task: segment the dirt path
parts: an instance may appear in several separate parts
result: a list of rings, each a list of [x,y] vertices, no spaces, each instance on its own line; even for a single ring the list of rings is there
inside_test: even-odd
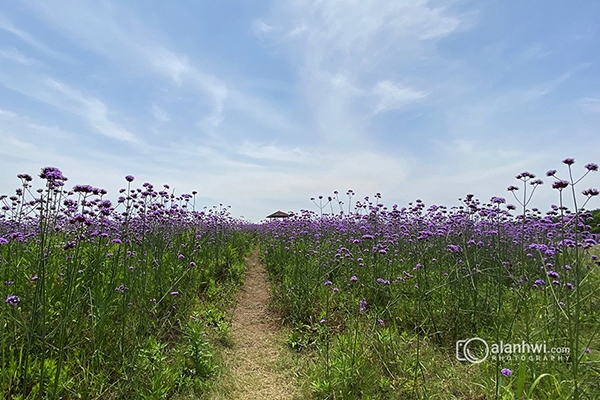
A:
[[[238,303],[234,312],[231,329],[234,340],[233,348],[225,350],[224,361],[228,372],[224,382],[226,393],[228,399],[301,399],[300,392],[296,387],[295,380],[291,374],[289,366],[290,361],[286,354],[284,339],[280,333],[277,319],[268,311],[269,295],[269,288],[265,270],[259,260],[258,249],[248,258],[247,271],[244,285],[241,289]]]

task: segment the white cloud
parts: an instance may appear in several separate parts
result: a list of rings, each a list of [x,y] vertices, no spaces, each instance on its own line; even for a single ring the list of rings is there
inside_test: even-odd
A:
[[[26,65],[30,65],[38,61],[33,58],[26,56],[14,48],[7,48],[5,49],[0,49],[0,58],[8,59],[15,62]]]
[[[416,73],[406,74],[403,67],[435,56],[434,42],[458,30],[462,22],[461,17],[442,7],[433,7],[429,1],[396,1],[378,0],[370,1],[300,0],[289,3],[276,3],[265,20],[272,28],[264,37],[270,37],[275,45],[287,56],[291,67],[297,71],[304,99],[311,113],[305,119],[324,141],[333,143],[343,140],[359,140],[368,136],[370,128],[369,119],[376,114],[403,107],[414,102],[425,100],[430,92],[429,88],[419,89],[398,82],[428,82],[421,79],[412,79]]]
[[[162,122],[169,122],[170,120],[169,114],[162,108],[155,104],[153,104],[152,107],[152,113],[155,119]]]
[[[270,25],[269,25],[263,21],[259,20],[255,20],[252,24],[252,28],[255,34],[259,35],[260,36],[265,33],[271,32],[274,28]]]
[[[158,47],[149,48],[146,54],[151,64],[159,71],[172,78],[178,85],[181,84],[182,76],[189,74],[192,69],[186,57],[181,55],[178,55],[164,48]]]
[[[53,79],[48,78],[44,82],[48,88],[53,89],[58,96],[54,95],[50,97],[50,101],[53,105],[57,106],[82,117],[98,132],[108,137],[127,142],[138,143],[139,141],[134,134],[113,121],[109,116],[109,111],[107,105],[99,99],[92,96],[86,96],[80,91],[70,87],[66,84]]]
[[[299,163],[305,164],[310,160],[311,156],[298,147],[286,148],[274,144],[262,145],[246,141],[236,150],[238,154],[260,160],[277,161]]]
[[[15,27],[13,23],[4,17],[0,16],[0,29],[8,32],[12,34],[30,46],[44,53],[53,57],[65,61],[72,59],[61,53],[56,51],[50,47],[44,44],[29,33]]]
[[[579,108],[585,112],[590,113],[600,113],[600,98],[599,98],[586,97],[578,101]]]
[[[402,86],[388,80],[377,83],[373,90],[373,95],[377,97],[379,100],[374,110],[373,115],[382,112],[394,109],[401,108],[411,103],[424,99],[427,95],[427,93],[410,88],[411,87]]]

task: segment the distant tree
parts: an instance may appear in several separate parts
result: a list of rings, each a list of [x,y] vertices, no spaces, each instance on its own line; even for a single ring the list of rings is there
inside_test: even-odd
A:
[[[592,216],[593,220],[588,223],[591,227],[591,232],[596,234],[600,234],[600,209],[596,209],[591,211]]]

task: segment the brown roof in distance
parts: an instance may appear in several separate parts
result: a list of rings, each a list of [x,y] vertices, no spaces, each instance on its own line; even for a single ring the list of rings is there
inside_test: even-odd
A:
[[[286,218],[290,216],[289,214],[281,211],[277,211],[267,216],[266,218]]]

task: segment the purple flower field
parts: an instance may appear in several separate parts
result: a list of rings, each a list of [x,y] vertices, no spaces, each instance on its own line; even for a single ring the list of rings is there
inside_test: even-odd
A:
[[[425,398],[433,393],[440,398],[558,398],[593,398],[600,393],[597,351],[600,347],[600,284],[598,238],[592,231],[595,216],[588,209],[599,190],[578,188],[582,179],[599,168],[589,162],[578,172],[574,159],[564,159],[565,173],[547,171],[545,187],[556,192],[558,202],[545,212],[527,207],[544,182],[528,171],[516,175],[518,185],[508,187],[512,200],[496,196],[485,202],[467,194],[458,206],[427,205],[419,199],[405,206],[384,204],[380,194],[356,201],[354,191],[348,190],[346,203],[335,193],[313,199],[318,211],[303,210],[283,220],[252,224],[234,219],[223,206],[196,210],[195,193],[177,195],[166,185],[156,189],[150,182],[135,187],[135,177],[128,175],[116,199],[102,189],[78,184],[69,189],[66,178],[58,168],[46,167],[38,174],[44,186],[36,190],[31,175],[18,174],[22,186],[12,195],[0,195],[0,275],[3,304],[0,310],[0,393],[7,398],[126,398],[146,392],[151,399],[189,392],[202,395],[215,371],[211,342],[222,328],[223,306],[230,304],[243,277],[245,256],[258,245],[271,280],[274,306],[292,329],[289,345],[312,360],[305,373],[315,398]],[[569,350],[559,357],[505,358],[469,364],[460,358],[458,343],[475,337],[490,343],[528,342]],[[458,377],[453,382],[440,378],[445,374]]]
[[[106,190],[86,185],[67,186],[68,179],[56,167],[45,167],[39,175],[45,187],[34,189],[31,175],[19,174],[22,186],[11,196],[0,196],[0,260],[1,296],[5,300],[0,312],[0,398],[131,398],[148,393],[172,393],[176,388],[201,393],[206,381],[214,372],[211,349],[204,333],[221,320],[219,305],[241,280],[246,255],[253,245],[252,235],[243,223],[232,218],[225,207],[194,210],[194,193],[175,196],[167,186],[156,188],[148,182],[134,188],[135,177],[128,175],[115,203],[108,199]],[[217,315],[208,323],[198,315],[198,309]],[[109,385],[111,396],[102,394]]]
[[[599,395],[597,358],[592,362],[584,349],[599,346],[600,277],[598,259],[598,236],[590,232],[593,222],[592,214],[582,210],[597,192],[594,188],[577,193],[576,186],[587,174],[597,171],[597,164],[586,164],[579,178],[573,180],[573,159],[564,159],[569,180],[560,179],[556,170],[547,172],[558,200],[547,212],[526,208],[533,194],[543,182],[530,172],[518,173],[519,186],[508,187],[518,206],[511,205],[503,197],[493,197],[485,203],[468,194],[458,206],[426,205],[419,199],[405,207],[382,205],[380,194],[355,201],[353,210],[344,210],[344,204],[351,204],[353,192],[348,190],[348,202],[341,201],[336,193],[314,199],[318,212],[304,211],[288,219],[261,225],[264,258],[274,284],[276,303],[296,329],[294,348],[314,347],[320,360],[310,373],[312,386],[318,398],[359,398],[394,393],[395,398],[426,398],[428,391],[444,398],[486,398],[497,392],[498,396],[517,393],[515,399],[535,389],[536,398],[562,398],[575,398]],[[457,344],[467,338],[482,338],[489,343],[512,342],[545,343],[548,349],[568,347],[570,353],[559,357],[507,358],[475,365],[465,365],[458,360]],[[460,369],[465,376],[462,384],[444,386],[443,371],[452,376]],[[340,213],[323,212],[340,208]]]

